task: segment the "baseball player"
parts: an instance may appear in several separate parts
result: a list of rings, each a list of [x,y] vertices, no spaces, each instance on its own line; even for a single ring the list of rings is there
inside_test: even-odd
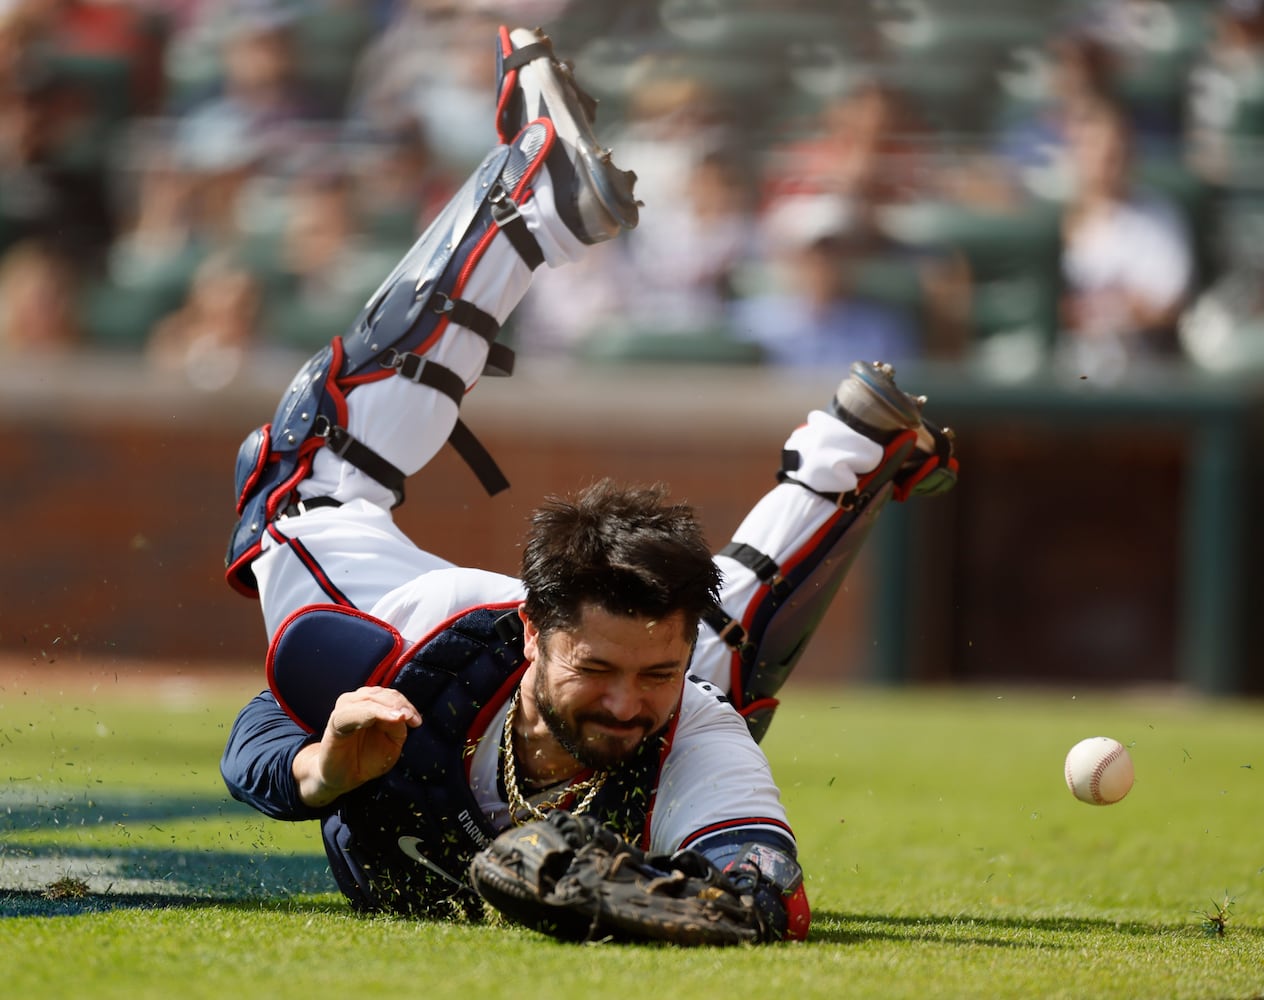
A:
[[[854,364],[831,401],[788,435],[777,485],[756,504],[725,548],[713,556],[689,508],[669,502],[660,490],[602,483],[538,509],[525,542],[520,579],[457,565],[415,546],[394,524],[390,509],[403,500],[403,483],[451,439],[495,489],[499,475],[457,418],[460,401],[484,371],[511,367],[495,336],[540,264],[559,267],[638,222],[632,174],[617,169],[592,136],[592,105],[541,31],[501,29],[497,40],[499,144],[383,284],[348,332],[308,361],[284,394],[274,419],[243,441],[237,464],[238,514],[226,561],[231,585],[259,598],[270,639],[266,689],[236,718],[220,767],[231,795],[278,819],[320,821],[333,878],[357,911],[478,917],[484,910],[470,864],[505,832],[558,816],[584,818],[657,867],[741,890],[739,910],[750,915],[750,940],[803,938],[810,920],[795,839],[759,743],[784,683],[878,512],[889,499],[948,489],[956,479],[951,434],[923,421],[920,401],[898,390],[886,365]]]

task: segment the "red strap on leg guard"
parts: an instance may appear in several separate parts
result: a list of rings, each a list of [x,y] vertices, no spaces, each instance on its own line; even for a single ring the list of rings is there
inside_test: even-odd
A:
[[[893,498],[898,502],[903,502],[915,494],[930,494],[946,491],[955,483],[958,469],[958,463],[956,457],[950,457],[945,464],[938,455],[930,455],[923,463],[910,473],[902,473],[894,483]],[[939,472],[944,482],[936,484],[933,477]],[[918,486],[924,486],[919,491]]]

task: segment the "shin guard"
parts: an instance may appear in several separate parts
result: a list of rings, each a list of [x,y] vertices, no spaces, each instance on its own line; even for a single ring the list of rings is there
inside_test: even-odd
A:
[[[720,552],[750,568],[760,580],[760,587],[740,618],[732,617],[719,609],[705,620],[731,648],[730,700],[742,715],[757,742],[765,735],[778,704],[775,696],[797,664],[891,494],[893,489],[888,482],[875,493],[860,493],[838,507],[806,544],[778,561],[744,543],[731,542]]]
[[[355,390],[389,378],[400,378],[450,399],[454,413],[481,373],[508,375],[512,370],[513,353],[494,342],[501,324],[529,285],[530,273],[546,259],[541,244],[518,209],[535,196],[534,184],[548,182],[540,173],[556,138],[552,122],[541,118],[524,127],[510,145],[495,147],[369,300],[348,331],[308,360],[285,392],[271,422],[248,435],[238,453],[235,485],[239,520],[231,536],[226,557],[228,583],[248,597],[258,593],[250,562],[260,553],[263,534],[277,517],[301,503],[316,505],[339,502],[326,497],[301,499],[296,488],[310,474],[315,456],[323,448],[380,484],[396,506],[404,500],[404,480],[429,459],[402,441],[397,427],[351,434],[348,417]],[[458,418],[444,432],[493,494],[508,485],[497,467]],[[491,293],[466,295],[478,272],[490,262],[507,270],[508,278]],[[447,346],[453,336],[471,341],[460,348]]]
[[[778,703],[775,696],[796,665],[887,501],[945,492],[955,484],[958,469],[952,432],[926,422],[921,411],[926,398],[909,396],[896,387],[890,365],[858,362],[852,366],[831,401],[830,412],[816,411],[788,438],[778,479],[807,491],[834,506],[833,513],[818,502],[795,543],[782,543],[779,551],[766,551],[737,539],[719,553],[737,561],[753,573],[759,585],[742,610],[732,614],[718,607],[706,620],[732,650],[728,694],[758,741],[764,736]]]

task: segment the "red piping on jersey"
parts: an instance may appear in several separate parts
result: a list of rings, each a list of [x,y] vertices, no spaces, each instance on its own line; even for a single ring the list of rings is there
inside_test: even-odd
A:
[[[286,537],[273,523],[268,526],[269,533],[280,543],[287,546],[308,570],[321,590],[325,592],[330,599],[331,603],[343,609],[356,610],[348,599],[325,572],[318,561],[300,540]],[[300,611],[308,609],[310,605],[300,609]]]
[[[474,753],[493,717],[511,696],[511,692],[520,684],[529,664],[524,662],[502,685],[478,714],[467,733],[463,757],[467,784],[471,777]]]
[[[682,685],[681,695],[678,700],[676,710],[666,730],[661,738],[662,746],[659,757],[659,765],[655,780],[654,787],[650,790],[644,826],[642,832],[640,846],[644,849],[648,849],[651,842],[651,825],[657,798],[658,784],[657,775],[661,775],[662,769],[671,750],[679,721],[684,689]]]
[[[765,708],[774,709],[779,706],[779,699],[772,697],[765,697],[756,700],[745,705],[739,710],[739,714],[744,718],[749,718],[749,716],[758,711]]]
[[[728,830],[751,826],[773,826],[785,832],[793,842],[793,833],[788,824],[783,821],[769,817],[747,817],[718,822],[696,830],[684,838],[680,845],[680,849],[685,849],[691,844],[712,834]]]

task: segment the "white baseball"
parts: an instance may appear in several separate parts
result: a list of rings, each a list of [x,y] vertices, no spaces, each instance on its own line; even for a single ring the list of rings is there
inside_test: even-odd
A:
[[[1071,748],[1065,759],[1065,777],[1067,785],[1076,798],[1084,802],[1097,805],[1111,804],[1119,801],[1128,793],[1134,782],[1133,762],[1126,748],[1119,741],[1106,737],[1093,737],[1081,741]]]

